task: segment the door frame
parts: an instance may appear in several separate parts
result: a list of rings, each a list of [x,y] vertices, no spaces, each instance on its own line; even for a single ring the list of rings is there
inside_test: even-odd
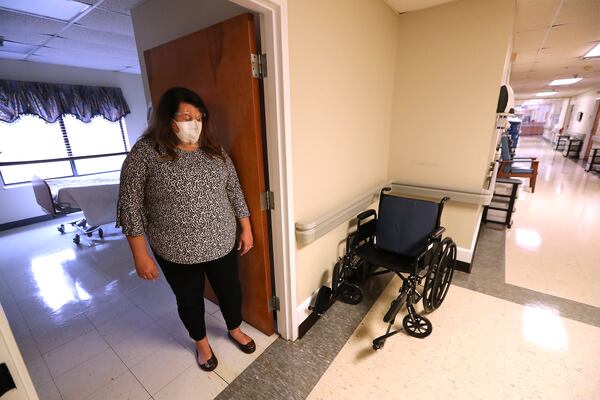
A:
[[[228,0],[258,14],[260,19],[261,46],[263,53],[267,54],[267,76],[263,79],[264,97],[267,161],[269,180],[269,188],[274,194],[275,206],[271,213],[271,231],[273,247],[273,257],[275,292],[280,301],[280,307],[277,313],[277,331],[285,340],[294,340],[298,338],[298,329],[299,323],[296,311],[297,305],[296,289],[297,285],[296,269],[293,191],[291,122],[288,38],[287,0]]]

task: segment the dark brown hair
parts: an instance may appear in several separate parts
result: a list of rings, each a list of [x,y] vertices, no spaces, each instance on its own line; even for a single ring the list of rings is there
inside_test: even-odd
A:
[[[174,87],[169,89],[162,95],[154,112],[149,125],[142,137],[151,139],[159,153],[161,153],[160,159],[165,160],[176,160],[178,157],[175,151],[176,146],[179,144],[179,140],[173,131],[171,123],[181,103],[188,103],[199,109],[202,114],[202,130],[200,140],[200,149],[212,156],[225,160],[222,149],[218,141],[214,136],[210,127],[210,116],[208,110],[203,101],[194,91],[181,87]]]

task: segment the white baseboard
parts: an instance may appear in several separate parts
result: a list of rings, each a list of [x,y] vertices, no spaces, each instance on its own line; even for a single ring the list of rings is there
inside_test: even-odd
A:
[[[318,290],[317,290],[310,296],[297,306],[296,313],[297,317],[296,321],[297,320],[300,326],[305,320],[312,312],[308,308],[311,304],[313,300],[316,296],[318,292]]]
[[[473,251],[471,250],[460,247],[457,247],[457,260],[466,263],[470,264],[472,260],[473,255]]]
[[[483,212],[483,207],[480,207],[480,212],[479,210],[478,216],[476,220],[477,221],[470,248],[457,247],[457,260],[466,263],[470,264],[472,261],[481,225],[481,219]]]

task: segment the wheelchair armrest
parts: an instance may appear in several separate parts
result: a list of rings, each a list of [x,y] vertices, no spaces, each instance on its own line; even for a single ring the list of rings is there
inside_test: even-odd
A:
[[[371,216],[375,216],[376,214],[375,210],[371,209],[369,209],[357,215],[357,219],[359,223],[359,225],[361,221]]]
[[[429,234],[428,239],[429,241],[433,241],[435,239],[439,238],[445,231],[445,227],[440,227],[436,229]]]

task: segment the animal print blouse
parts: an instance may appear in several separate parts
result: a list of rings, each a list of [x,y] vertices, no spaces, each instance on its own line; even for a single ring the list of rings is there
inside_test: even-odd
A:
[[[134,145],[123,164],[121,175],[116,224],[128,236],[146,235],[152,247],[162,258],[175,263],[190,264],[214,260],[222,257],[232,250],[236,240],[236,220],[250,216],[235,168],[229,156],[225,154],[225,160],[217,159],[200,150],[191,152],[175,149],[179,158],[173,161],[163,161],[158,158],[159,154],[149,139],[142,139]]]

